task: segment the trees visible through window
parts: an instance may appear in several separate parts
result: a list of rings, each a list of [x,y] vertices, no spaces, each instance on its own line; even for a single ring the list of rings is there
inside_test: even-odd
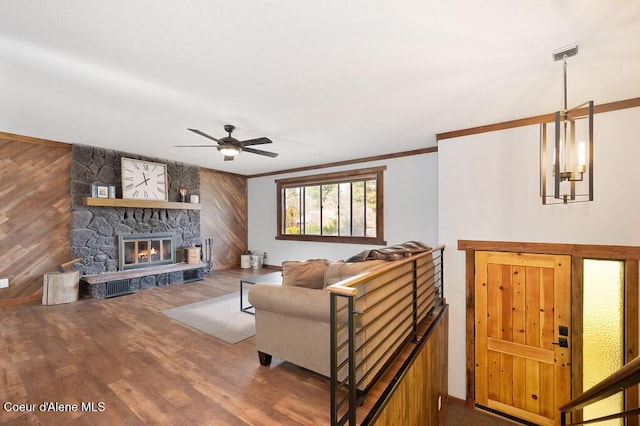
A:
[[[279,214],[278,215],[278,239],[284,239],[383,244],[382,197],[382,174],[385,168],[365,169],[279,180],[277,181]]]

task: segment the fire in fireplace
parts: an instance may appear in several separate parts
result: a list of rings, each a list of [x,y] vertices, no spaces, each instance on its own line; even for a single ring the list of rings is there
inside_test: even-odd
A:
[[[121,235],[119,243],[120,270],[133,269],[175,263],[175,258],[174,235],[170,233],[162,234],[141,234]]]

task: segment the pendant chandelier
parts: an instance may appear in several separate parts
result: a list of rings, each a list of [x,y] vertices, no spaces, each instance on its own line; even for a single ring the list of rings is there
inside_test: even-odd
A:
[[[571,109],[567,109],[567,59],[578,54],[578,45],[574,44],[553,52],[554,60],[563,62],[563,109],[555,113],[555,119],[553,123],[541,123],[540,128],[540,164],[541,196],[543,205],[593,201],[593,124],[594,102],[589,101]],[[553,144],[547,142],[549,126],[553,128]]]

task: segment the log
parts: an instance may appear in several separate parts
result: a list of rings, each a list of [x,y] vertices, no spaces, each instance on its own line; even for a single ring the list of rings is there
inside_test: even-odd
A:
[[[66,271],[64,272],[50,272],[44,274],[43,294],[42,303],[44,305],[54,305],[74,302],[78,300],[79,288],[79,271]]]

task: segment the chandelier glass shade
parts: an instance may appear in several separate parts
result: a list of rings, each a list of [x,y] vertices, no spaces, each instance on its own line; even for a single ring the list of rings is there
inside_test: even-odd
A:
[[[565,204],[579,202],[593,201],[593,125],[594,101],[589,101],[571,109],[567,109],[567,57],[577,55],[577,44],[554,52],[554,58],[563,60],[564,92],[564,108],[554,114],[554,122],[540,124],[540,179],[542,204]]]

